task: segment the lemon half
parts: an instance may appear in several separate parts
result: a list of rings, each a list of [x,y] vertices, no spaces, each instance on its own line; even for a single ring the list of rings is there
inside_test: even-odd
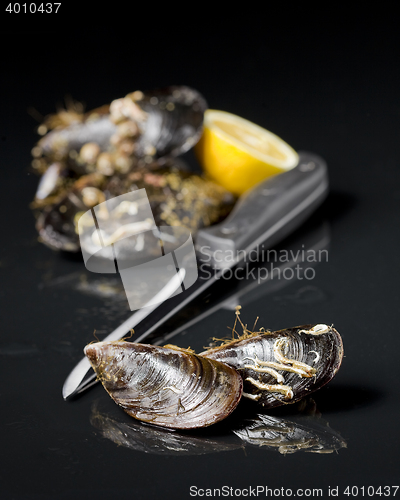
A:
[[[240,195],[261,181],[295,167],[298,163],[298,154],[286,143],[276,135],[257,125],[245,119],[223,111],[207,110],[204,117],[204,128],[202,137],[195,147],[195,153],[205,172],[219,184],[236,195]]]

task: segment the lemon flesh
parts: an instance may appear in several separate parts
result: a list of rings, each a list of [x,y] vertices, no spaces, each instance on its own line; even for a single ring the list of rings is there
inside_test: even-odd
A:
[[[276,135],[249,121],[229,113],[215,110],[206,110],[204,118],[204,128],[202,137],[195,147],[195,153],[205,172],[219,184],[236,195],[240,195],[261,181],[295,167],[298,163],[298,155],[291,147]]]

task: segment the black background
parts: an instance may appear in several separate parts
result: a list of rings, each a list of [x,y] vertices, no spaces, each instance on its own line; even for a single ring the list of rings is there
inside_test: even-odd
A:
[[[202,488],[266,486],[277,488],[323,488],[325,498],[329,487],[372,486],[398,485],[399,409],[398,259],[400,184],[399,96],[400,82],[398,33],[391,12],[338,10],[332,7],[317,12],[286,4],[278,11],[267,4],[264,13],[248,6],[219,15],[212,5],[147,6],[142,10],[117,3],[87,11],[62,4],[59,15],[47,18],[2,13],[1,142],[1,218],[0,273],[1,320],[0,355],[1,448],[0,487],[4,499],[36,498],[188,498],[191,484]],[[119,421],[129,422],[99,386],[73,402],[62,401],[61,386],[95,330],[102,335],[112,330],[130,313],[124,300],[84,295],[74,285],[86,273],[80,260],[57,255],[38,242],[30,206],[38,180],[30,170],[30,151],[37,139],[35,120],[26,112],[31,106],[46,116],[68,95],[85,103],[88,110],[137,90],[183,83],[201,91],[211,108],[225,110],[251,120],[281,136],[296,149],[316,152],[328,161],[331,194],[312,219],[312,229],[329,236],[329,261],[317,265],[315,280],[289,282],[267,293],[256,293],[243,309],[242,318],[250,324],[260,315],[259,325],[275,329],[307,323],[333,323],[343,336],[346,357],[336,378],[314,398],[323,419],[342,435],[348,446],[329,456],[300,452],[285,456],[265,448],[247,447],[197,456],[161,456],[119,447],[89,424],[93,405]],[[212,335],[224,336],[235,315],[223,308],[173,341],[200,349]],[[217,439],[230,439],[228,423],[211,432]],[[296,243],[301,246],[306,228],[295,233]]]

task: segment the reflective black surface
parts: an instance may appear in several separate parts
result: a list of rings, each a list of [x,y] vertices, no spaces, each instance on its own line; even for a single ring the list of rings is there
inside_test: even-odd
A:
[[[121,499],[190,498],[190,488],[245,488],[261,486],[273,488],[322,488],[324,497],[337,485],[342,496],[346,486],[389,486],[398,484],[399,416],[399,231],[400,180],[399,98],[400,79],[395,31],[381,21],[323,17],[319,27],[289,22],[286,32],[251,29],[241,35],[236,24],[224,31],[200,29],[182,41],[181,35],[154,30],[151,37],[136,36],[133,50],[131,37],[95,38],[81,35],[57,37],[53,32],[19,34],[25,46],[5,50],[2,75],[1,164],[2,175],[0,269],[1,280],[0,389],[2,445],[0,475],[0,498]],[[157,443],[149,433],[145,444],[128,446],[107,434],[101,423],[111,421],[121,426],[138,425],[116,407],[100,385],[72,401],[64,402],[60,394],[64,379],[82,355],[83,346],[93,339],[93,329],[101,339],[130,314],[118,276],[108,277],[87,273],[79,256],[55,254],[38,242],[30,206],[39,179],[29,170],[30,151],[36,141],[35,122],[26,112],[30,105],[43,114],[51,113],[66,94],[86,102],[88,110],[133,91],[171,84],[186,84],[200,90],[212,107],[238,114],[280,135],[296,149],[315,151],[328,162],[331,187],[329,198],[306,224],[276,249],[326,249],[328,257],[319,262],[305,262],[302,267],[314,269],[315,278],[270,280],[257,286],[251,279],[222,281],[203,300],[210,304],[232,290],[233,296],[207,316],[166,341],[201,351],[211,337],[227,336],[234,320],[234,306],[242,304],[242,321],[274,330],[306,323],[333,323],[344,339],[345,361],[333,382],[313,396],[313,418],[319,418],[324,431],[327,421],[336,440],[333,453],[277,453],[275,449],[242,442],[231,429],[263,411],[246,402],[227,422],[173,441],[168,453],[150,453]],[[302,413],[289,407],[270,414],[286,421]],[[204,311],[204,304],[197,302],[181,314],[188,318]],[[172,332],[176,325],[169,323],[164,333]],[[7,33],[3,40],[5,48],[11,36]],[[188,160],[195,165],[192,153],[187,154]]]

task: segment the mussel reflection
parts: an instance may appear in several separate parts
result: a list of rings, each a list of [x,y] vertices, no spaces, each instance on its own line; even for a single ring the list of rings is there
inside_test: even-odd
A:
[[[241,442],[237,440],[232,436],[228,439],[220,439],[212,437],[197,437],[180,433],[175,431],[149,425],[133,420],[130,423],[120,422],[103,413],[99,412],[94,406],[90,420],[91,424],[101,432],[102,436],[112,441],[118,445],[141,452],[159,455],[201,455],[215,452],[228,451],[240,448],[243,446]]]
[[[348,445],[338,433],[330,428],[328,422],[315,417],[305,416],[299,417],[291,421],[268,415],[258,415],[257,418],[251,420],[244,423],[243,427],[233,431],[237,436],[250,445],[263,446],[279,451],[282,454],[290,454],[299,451],[304,451],[316,453],[331,453]]]
[[[337,431],[330,428],[328,422],[321,418],[315,407],[313,400],[309,399],[306,403],[302,402],[297,406],[302,412],[284,418],[274,415],[259,414],[250,419],[232,420],[228,426],[224,424],[219,435],[214,432],[204,431],[195,435],[182,433],[161,428],[146,424],[133,420],[128,423],[119,421],[99,411],[96,405],[93,406],[90,421],[93,426],[100,431],[102,436],[112,441],[117,445],[141,452],[160,455],[199,455],[227,451],[231,451],[242,448],[246,445],[256,446],[286,454],[290,454],[301,451],[324,454],[329,454],[347,446],[346,442]],[[314,405],[314,409],[310,414],[308,409]]]

